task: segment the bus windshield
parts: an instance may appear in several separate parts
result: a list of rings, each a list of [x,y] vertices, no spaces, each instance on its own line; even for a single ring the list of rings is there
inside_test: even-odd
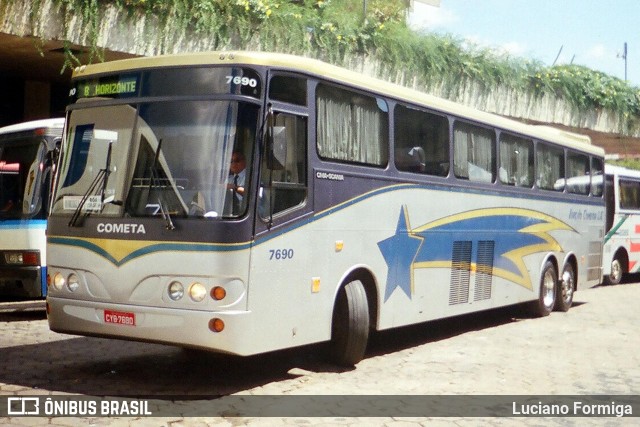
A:
[[[251,176],[252,167],[251,163],[258,119],[259,107],[253,103],[227,100],[193,100],[189,101],[163,101],[135,104],[97,106],[92,101],[87,108],[72,109],[68,117],[69,128],[66,147],[63,154],[57,192],[52,212],[57,213],[118,217],[146,217],[150,216],[208,218],[238,217],[246,212],[248,195],[237,193],[238,185],[231,185],[230,167],[233,157],[241,155],[246,166],[242,172],[242,183]]]
[[[44,217],[44,210],[40,192],[41,182],[43,174],[43,165],[46,149],[41,137],[32,137],[11,143],[7,142],[0,145],[0,218],[30,218],[40,214]]]

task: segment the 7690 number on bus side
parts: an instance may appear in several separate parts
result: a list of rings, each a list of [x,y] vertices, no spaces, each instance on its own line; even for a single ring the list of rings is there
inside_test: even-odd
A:
[[[292,259],[294,256],[294,250],[289,248],[290,249],[273,249],[269,250],[269,260],[281,260]]]

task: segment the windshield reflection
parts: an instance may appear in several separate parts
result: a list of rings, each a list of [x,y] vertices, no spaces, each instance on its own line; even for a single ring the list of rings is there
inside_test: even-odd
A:
[[[255,105],[231,101],[170,101],[142,104],[138,107],[123,105],[75,110],[70,115],[70,130],[65,158],[61,164],[60,185],[53,209],[54,212],[71,214],[86,199],[80,209],[84,213],[93,215],[143,217],[156,216],[165,218],[169,229],[175,217],[218,218],[241,216],[246,212],[248,193],[244,183],[250,180],[259,108]],[[109,178],[98,193],[86,194],[97,174],[106,164],[109,169]],[[232,161],[239,157],[243,157],[245,167],[241,173],[229,174],[234,167]],[[109,145],[95,137],[97,133],[111,135]]]

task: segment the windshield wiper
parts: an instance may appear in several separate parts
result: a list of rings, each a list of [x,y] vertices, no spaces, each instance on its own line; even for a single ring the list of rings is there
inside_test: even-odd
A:
[[[83,208],[87,200],[95,193],[96,189],[100,188],[101,202],[101,206],[103,206],[105,199],[105,194],[108,178],[111,172],[110,168],[112,148],[112,142],[110,142],[108,146],[105,168],[100,170],[83,196],[75,210],[68,224],[69,227],[79,226],[83,224],[77,222],[81,217],[82,208]],[[109,202],[117,204],[114,200]],[[89,215],[87,211],[84,216]]]
[[[153,161],[149,168],[149,184],[147,192],[147,200],[151,194],[152,188],[155,186],[159,187],[160,179],[157,175],[156,170],[156,166],[159,161],[163,139],[159,139],[154,155]],[[170,230],[174,230],[176,228],[172,220],[169,210],[165,205],[162,199],[162,195],[160,195],[157,200],[161,215],[163,219],[166,223],[166,229]]]
[[[175,226],[171,218],[170,214],[168,210],[164,205],[163,201],[159,198],[158,197],[158,202],[161,214],[166,223],[166,228],[169,230],[175,230]]]

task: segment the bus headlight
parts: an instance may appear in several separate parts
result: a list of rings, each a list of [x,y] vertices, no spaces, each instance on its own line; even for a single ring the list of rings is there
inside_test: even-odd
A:
[[[189,295],[193,301],[198,302],[202,301],[205,297],[207,295],[207,291],[205,287],[200,283],[196,282],[191,285],[189,289]]]
[[[79,287],[79,280],[77,275],[72,273],[68,276],[67,281],[67,287],[71,292],[75,292]]]
[[[53,286],[56,290],[61,291],[65,284],[65,279],[61,273],[57,272],[53,277]]]
[[[175,301],[179,300],[183,297],[184,293],[184,287],[181,283],[177,281],[174,281],[169,284],[168,290],[168,294],[171,299]]]

